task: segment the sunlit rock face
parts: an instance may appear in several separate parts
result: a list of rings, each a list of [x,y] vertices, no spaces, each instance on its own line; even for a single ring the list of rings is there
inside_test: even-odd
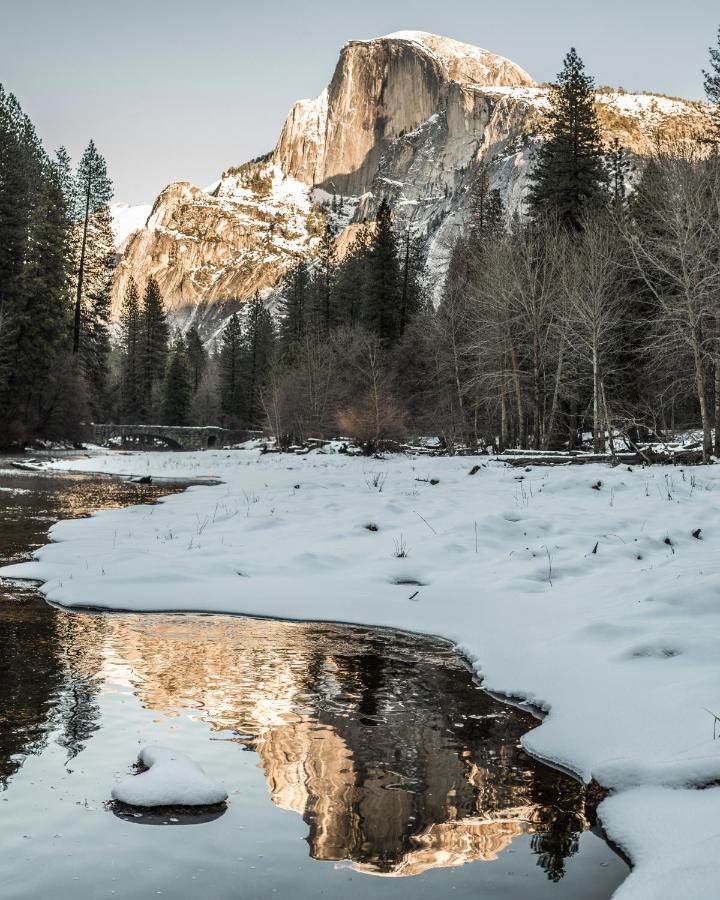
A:
[[[519,750],[519,736],[533,724],[533,718],[496,702],[479,689],[451,649],[431,641],[323,626],[210,618],[188,622],[186,618],[162,616],[148,622],[137,616],[131,626],[109,618],[104,667],[113,677],[132,684],[145,707],[174,717],[185,706],[218,730],[234,730],[239,743],[258,754],[273,802],[304,817],[311,856],[319,860],[350,861],[359,871],[386,876],[414,875],[430,869],[496,858],[518,835],[532,833],[540,863],[549,870],[561,869],[586,827],[583,786],[561,774],[532,764]],[[133,660],[123,673],[112,660]]]
[[[250,164],[227,172],[210,193],[185,182],[172,184],[158,197],[145,226],[130,237],[117,269],[113,289],[113,315],[117,318],[130,277],[142,290],[150,275],[157,279],[168,309],[181,323],[191,317],[201,326],[206,319],[212,324],[223,310],[203,308],[207,301],[212,301],[214,307],[228,305],[226,315],[234,311],[233,300],[250,297],[273,286],[282,272],[301,255],[311,254],[321,229],[320,217],[304,185],[285,175],[272,164]]]
[[[265,159],[229,170],[209,192],[183,182],[169,186],[159,197],[145,226],[127,242],[114,284],[113,311],[116,316],[130,275],[143,287],[149,275],[157,277],[170,309],[181,322],[196,321],[207,330],[254,293],[271,289],[300,256],[312,256],[326,218],[341,232],[375,216],[383,197],[393,205],[398,229],[408,227],[423,240],[432,276],[441,280],[453,241],[467,224],[471,188],[480,165],[486,165],[491,187],[500,190],[510,215],[521,210],[548,103],[548,92],[515,63],[479,48],[423,32],[399,32],[390,36],[345,44],[328,88],[315,100],[301,100],[291,109],[274,150]],[[605,140],[617,137],[630,153],[642,157],[659,144],[679,144],[703,128],[703,105],[654,95],[606,91],[598,94],[598,112]],[[346,201],[339,210],[328,205],[333,195]]]
[[[485,85],[510,87],[533,85],[531,77],[510,61],[474,47],[445,38],[417,32],[402,32],[372,41],[352,41],[344,46],[329,88],[314,104],[304,101],[295,108],[288,118],[273,156],[274,161],[285,171],[307,184],[340,194],[360,195],[369,189],[384,154],[394,141],[417,128],[442,109],[457,130],[476,131],[471,102],[460,88]]]

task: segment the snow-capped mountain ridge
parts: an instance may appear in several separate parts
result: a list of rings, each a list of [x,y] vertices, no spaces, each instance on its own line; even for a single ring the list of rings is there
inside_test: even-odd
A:
[[[512,61],[472,45],[422,32],[398,32],[380,38],[350,41],[343,47],[328,87],[315,100],[300,100],[290,111],[276,145],[269,156],[228,170],[208,192],[183,181],[169,186],[158,196],[147,224],[129,239],[114,282],[114,313],[118,311],[129,276],[142,286],[149,275],[157,277],[169,308],[178,319],[218,318],[227,301],[244,301],[257,291],[268,292],[300,256],[313,253],[327,216],[343,231],[341,246],[347,246],[353,225],[374,216],[383,197],[393,205],[397,222],[423,236],[431,269],[441,274],[452,243],[467,221],[469,190],[480,164],[487,166],[492,187],[499,189],[510,213],[521,207],[549,93]],[[659,96],[602,91],[597,96],[597,111],[606,139],[617,137],[629,152],[639,157],[652,151],[660,134],[679,139],[703,126],[703,105]]]
[[[531,76],[509,59],[482,48],[450,38],[419,31],[399,31],[374,40],[394,40],[405,41],[417,44],[436,56],[444,65],[452,79],[469,83],[488,85],[494,84],[501,85],[510,81],[530,86],[536,84]]]

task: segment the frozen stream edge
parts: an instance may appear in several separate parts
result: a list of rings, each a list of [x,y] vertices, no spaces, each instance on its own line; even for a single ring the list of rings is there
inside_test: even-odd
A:
[[[107,454],[87,459],[49,463],[48,468],[136,476],[147,474],[178,479],[212,476],[224,482],[164,498],[158,506],[103,511],[88,519],[57,523],[50,531],[53,542],[36,552],[37,561],[0,570],[3,576],[40,580],[47,599],[64,606],[131,610],[220,612],[387,627],[440,636],[455,644],[490,691],[525,700],[549,713],[522,741],[529,753],[614,790],[598,809],[609,838],[627,853],[635,867],[615,898],[705,898],[713,895],[720,875],[720,787],[695,790],[720,778],[720,743],[713,741],[711,715],[720,694],[717,640],[720,633],[720,531],[717,527],[720,467],[687,470],[609,468],[600,465],[519,471],[491,462],[470,478],[471,459],[396,457],[381,461],[315,453],[303,458],[243,452]],[[401,544],[408,548],[407,557],[394,556]]]

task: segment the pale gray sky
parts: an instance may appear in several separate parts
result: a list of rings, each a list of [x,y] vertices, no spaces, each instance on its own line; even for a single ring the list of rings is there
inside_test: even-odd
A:
[[[340,47],[346,40],[372,37],[403,29],[422,30],[447,35],[508,56],[541,81],[553,79],[569,46],[575,45],[598,83],[658,91],[695,99],[702,98],[702,71],[720,23],[718,0],[607,0],[603,2],[516,0],[322,0],[318,2],[201,0],[0,0],[0,82],[17,95],[50,150],[63,143],[75,158],[91,136],[107,158],[119,202],[150,202],[168,182],[185,179],[202,186],[214,181],[225,168],[271,149],[294,100],[317,95],[330,79]]]

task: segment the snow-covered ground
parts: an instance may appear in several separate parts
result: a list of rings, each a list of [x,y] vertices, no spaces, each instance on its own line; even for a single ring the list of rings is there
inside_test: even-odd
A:
[[[680,469],[585,466],[522,470],[490,462],[468,475],[477,458],[400,458],[369,460],[316,452],[300,458],[241,450],[197,453],[110,454],[55,466],[86,471],[178,477],[219,476],[223,485],[193,487],[154,506],[102,512],[90,519],[58,523],[50,532],[54,542],[36,552],[37,561],[1,570],[2,575],[40,579],[47,598],[59,604],[139,610],[201,610],[354,622],[434,633],[455,641],[491,690],[526,698],[549,713],[541,725],[524,737],[526,749],[613,790],[598,810],[610,836],[629,853],[637,867],[616,897],[685,900],[717,896],[720,879],[720,787],[705,787],[720,778],[720,741],[715,741],[712,710],[720,711],[720,467]]]

